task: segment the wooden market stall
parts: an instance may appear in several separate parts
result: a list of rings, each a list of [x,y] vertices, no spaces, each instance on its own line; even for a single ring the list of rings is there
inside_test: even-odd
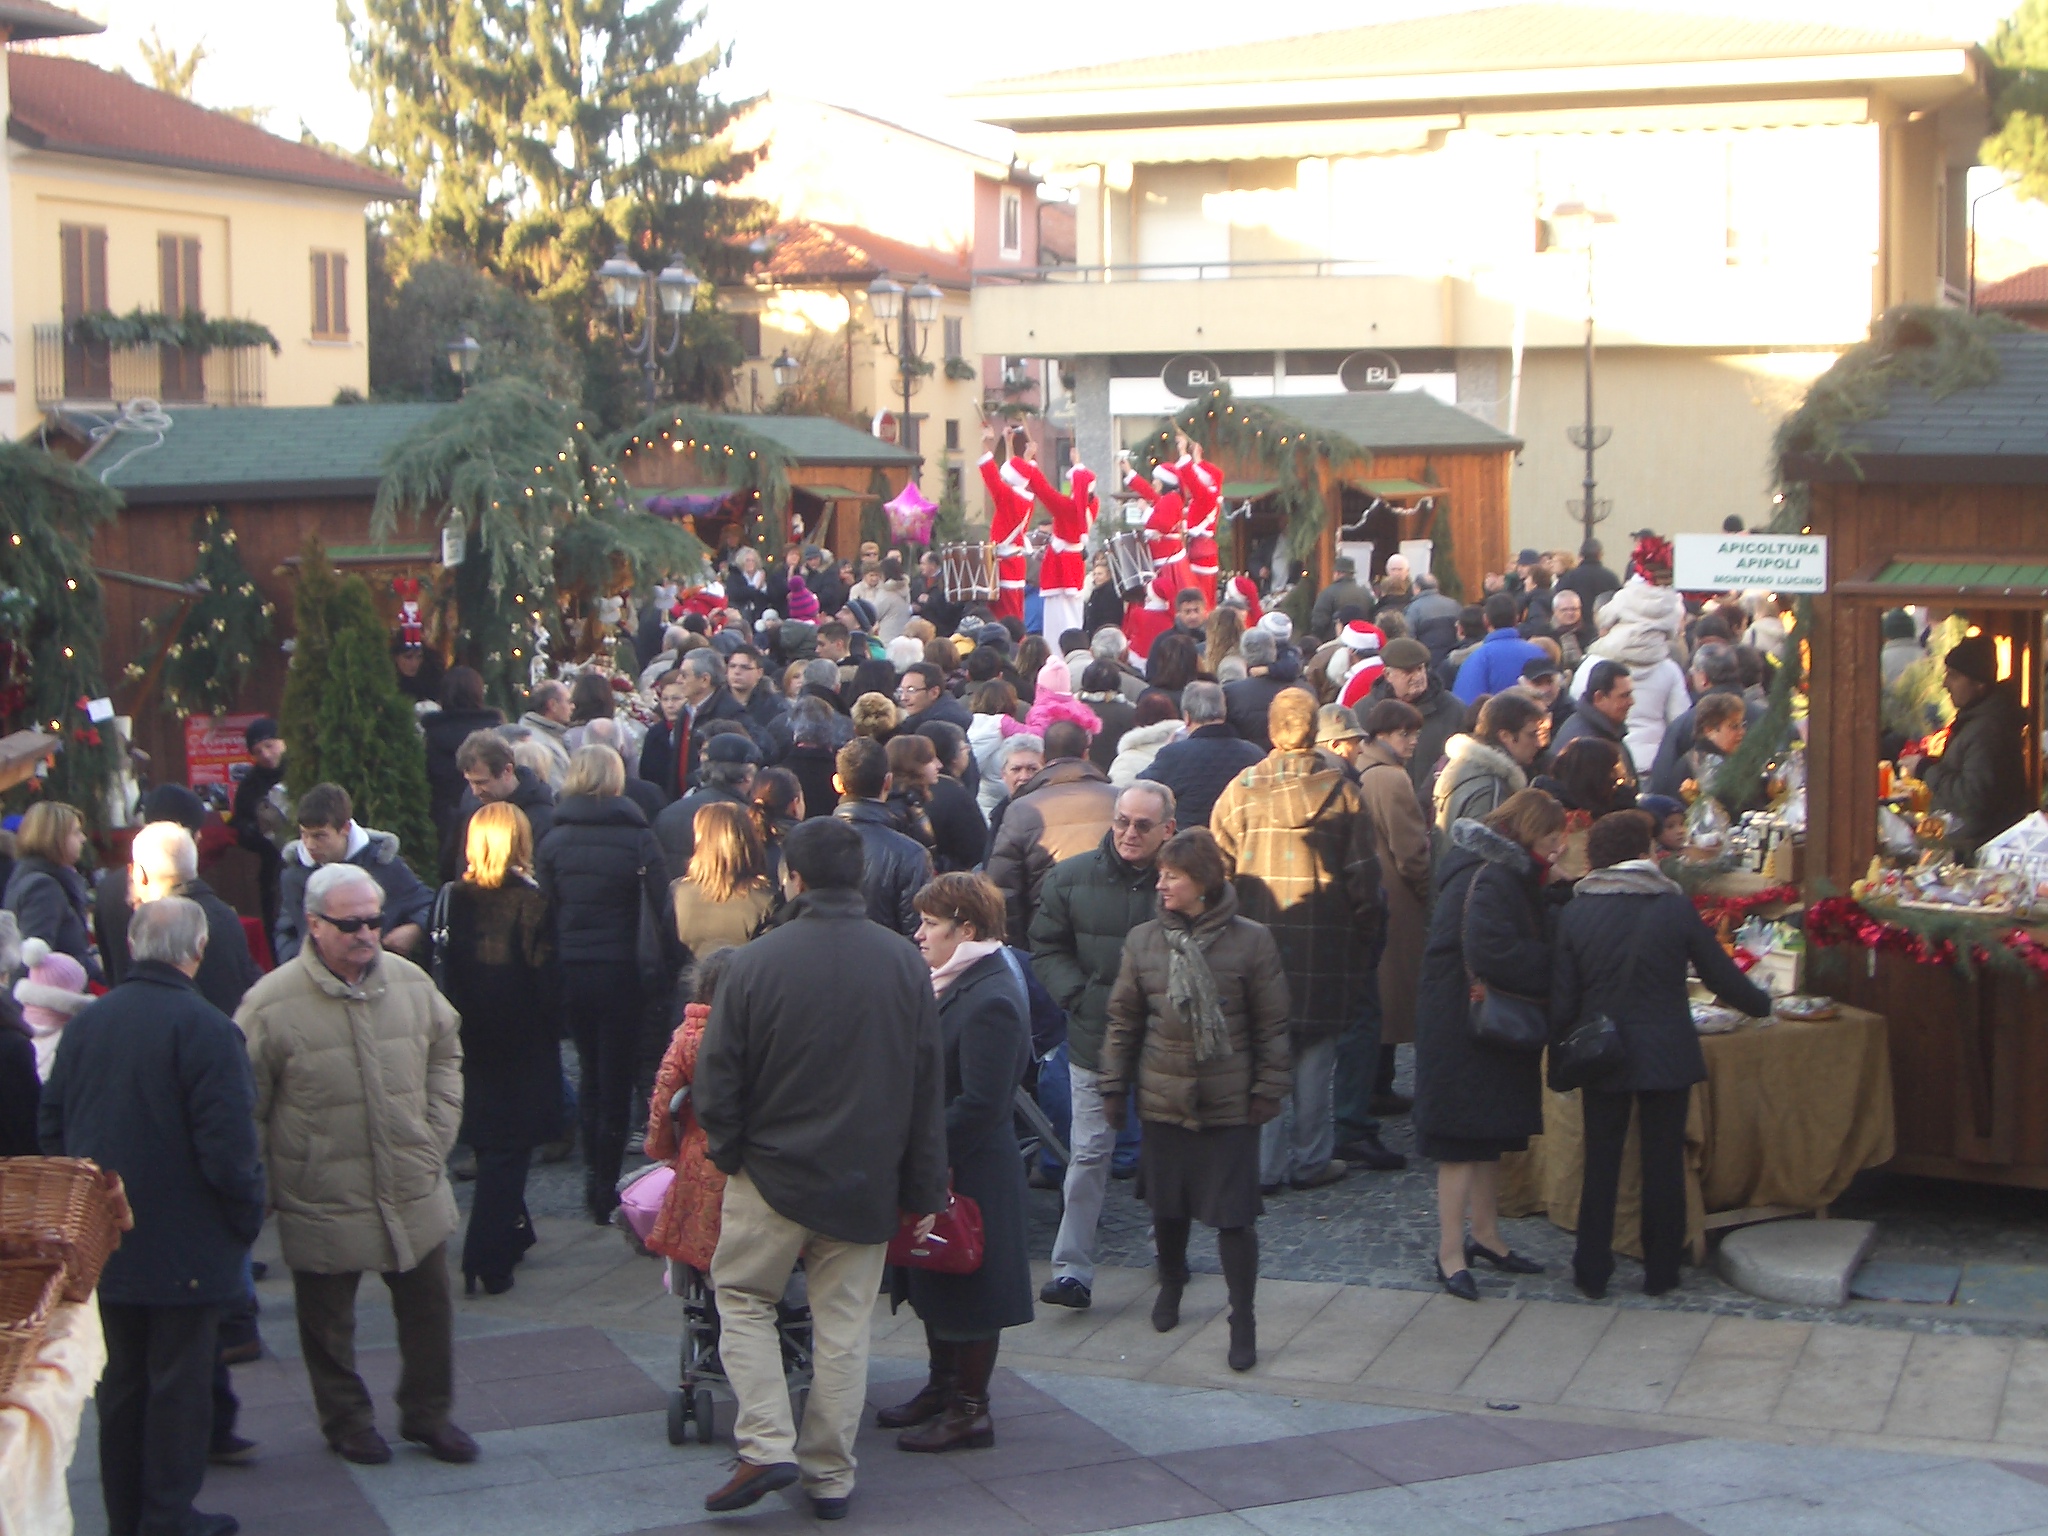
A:
[[[1905,315],[1887,333],[1889,350],[1862,357],[1865,417],[1848,421],[1830,441],[1796,434],[1780,468],[1790,490],[1808,497],[1803,526],[1828,538],[1829,589],[1812,601],[1807,895],[1841,896],[1866,874],[1879,845],[1882,617],[1888,609],[1919,608],[1935,623],[1952,614],[1995,640],[2000,679],[2020,707],[2027,805],[2041,804],[2042,628],[2048,617],[2048,335],[1929,323]],[[1895,1097],[1898,1171],[1981,1182],[2048,1187],[2048,984],[2033,966],[1928,964],[1896,944],[1846,951],[1847,964],[1824,972],[1830,991],[1887,1016]],[[1984,943],[2002,944],[2009,922],[1983,924]],[[1886,920],[1882,906],[1859,917]]]

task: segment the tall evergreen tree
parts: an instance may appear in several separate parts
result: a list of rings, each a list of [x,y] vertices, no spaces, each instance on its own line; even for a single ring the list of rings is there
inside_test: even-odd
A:
[[[2016,13],[2000,24],[1986,48],[1994,67],[1992,83],[1994,134],[1983,143],[1980,152],[1983,161],[2003,171],[2021,196],[2048,202],[2048,0],[2023,0]]]
[[[323,779],[319,709],[327,684],[331,635],[329,620],[341,583],[317,536],[309,536],[303,551],[294,598],[294,634],[292,654],[279,711],[279,729],[286,746],[285,772],[288,791],[294,800]]]
[[[411,705],[399,689],[389,653],[389,632],[366,583],[358,576],[341,582],[329,614],[331,642],[316,716],[323,777],[349,791],[357,824],[393,833],[407,862],[430,879],[439,856],[431,823],[423,741]]]

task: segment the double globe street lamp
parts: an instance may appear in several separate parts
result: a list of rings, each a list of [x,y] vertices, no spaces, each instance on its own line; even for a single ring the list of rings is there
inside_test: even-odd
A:
[[[899,433],[899,446],[915,449],[911,399],[917,376],[924,370],[918,367],[925,351],[930,326],[937,317],[943,294],[923,276],[908,291],[884,274],[867,288],[871,310],[881,328],[885,348],[898,362],[903,409]]]
[[[601,291],[614,312],[624,351],[642,361],[646,401],[650,406],[656,402],[660,362],[677,352],[683,328],[683,317],[692,309],[700,277],[674,254],[658,274],[642,269],[622,243],[595,274]],[[657,346],[660,316],[665,315],[674,323],[666,346]]]

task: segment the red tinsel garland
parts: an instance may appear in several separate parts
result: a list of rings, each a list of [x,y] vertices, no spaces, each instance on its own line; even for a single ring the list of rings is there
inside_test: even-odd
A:
[[[1955,966],[1959,955],[1955,941],[1946,938],[1932,943],[1909,929],[1877,919],[1852,898],[1832,897],[1813,902],[1806,910],[1804,924],[1809,945],[1822,947],[1843,944],[1900,954],[1921,965]],[[2017,927],[2000,936],[2000,942],[2037,975],[2048,977],[2048,948],[2026,930]],[[1993,956],[1983,945],[1971,945],[1971,959],[1978,964],[1989,963]]]
[[[1717,928],[1724,919],[1739,921],[1751,912],[1767,906],[1798,901],[1800,893],[1798,886],[1786,884],[1769,888],[1749,895],[1723,898],[1707,894],[1694,895],[1694,904],[1709,927]]]

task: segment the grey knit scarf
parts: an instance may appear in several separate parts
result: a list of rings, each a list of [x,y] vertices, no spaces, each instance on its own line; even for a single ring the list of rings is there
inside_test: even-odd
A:
[[[1202,1061],[1222,1059],[1234,1054],[1214,977],[1193,928],[1167,922],[1161,925],[1169,950],[1168,995],[1177,1013],[1192,1029],[1195,1060]]]

